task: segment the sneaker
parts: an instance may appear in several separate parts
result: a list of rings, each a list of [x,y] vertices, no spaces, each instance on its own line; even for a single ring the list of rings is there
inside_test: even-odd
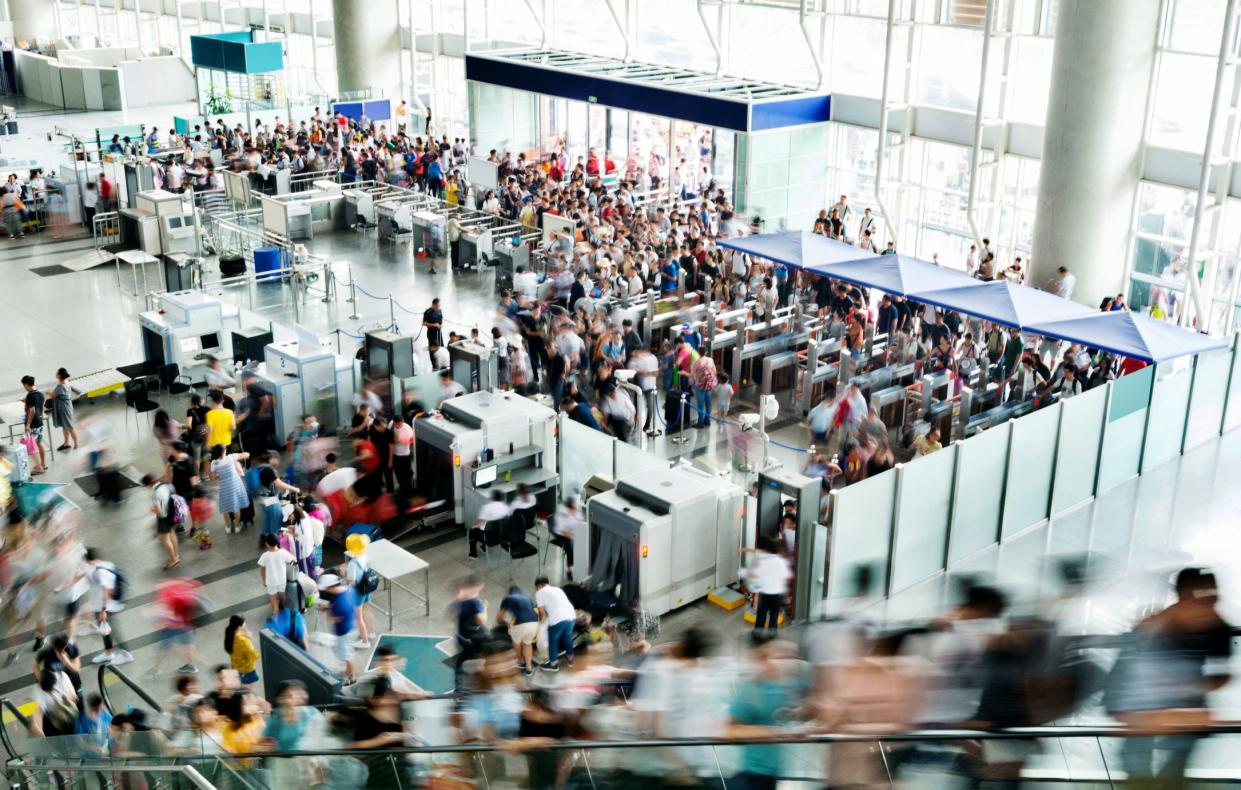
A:
[[[109,653],[101,652],[93,657],[90,661],[94,664],[110,664],[114,663],[115,656]]]
[[[122,649],[116,649],[114,652],[111,664],[115,666],[131,663],[134,661],[133,655],[127,651]]]
[[[45,643],[45,637],[41,635],[37,635],[34,641],[33,652],[37,653],[44,647]]]
[[[559,672],[559,665],[554,662],[546,662],[541,664],[541,668],[546,671],[551,672]]]
[[[360,649],[367,649],[370,647],[370,643],[366,641],[360,640],[354,643],[354,647]]]
[[[178,668],[177,672],[180,674],[197,674],[198,670],[196,667],[187,664],[182,666]]]
[[[3,663],[3,667],[6,668],[10,667],[16,660],[17,656],[16,652],[10,652],[6,657]]]
[[[467,559],[472,560],[477,560],[480,556],[476,553],[470,553],[468,554],[467,555]]]
[[[531,667],[526,667],[523,671],[526,677],[532,677],[535,671],[533,666],[529,666]]]

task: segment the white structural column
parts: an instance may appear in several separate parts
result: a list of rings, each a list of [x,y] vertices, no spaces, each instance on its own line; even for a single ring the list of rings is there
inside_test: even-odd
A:
[[[1132,208],[1141,175],[1142,132],[1151,73],[1155,66],[1160,0],[1061,0],[1056,21],[1056,36],[1033,243],[1032,285],[1043,286],[1052,281],[1059,266],[1066,266],[1077,280],[1073,298],[1088,304],[1126,290],[1123,282]]]
[[[402,45],[399,25],[391,18],[384,24],[376,24],[375,16],[377,5],[357,0],[332,0],[333,23],[338,90],[343,94],[370,89],[372,98],[387,97],[399,101],[402,77],[401,66]]]
[[[14,36],[19,40],[52,39],[56,37],[56,4],[51,0],[7,0],[9,18],[12,23]]]

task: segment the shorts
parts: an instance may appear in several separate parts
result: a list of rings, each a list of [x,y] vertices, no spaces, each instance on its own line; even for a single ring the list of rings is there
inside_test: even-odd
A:
[[[35,438],[36,441],[41,442],[44,440],[44,425],[40,425],[35,427],[31,427],[26,433]]]
[[[534,645],[537,639],[539,628],[538,620],[527,623],[512,625],[509,628],[509,635],[514,645]]]
[[[156,524],[156,528],[157,534],[162,535],[170,534],[174,531],[175,525],[169,520],[158,518]]]
[[[164,649],[177,645],[188,646],[193,645],[193,630],[189,628],[172,627],[174,628],[165,628],[162,633]]]
[[[268,596],[274,596],[284,592],[288,585],[286,583],[278,586],[267,585],[266,590]]]
[[[354,655],[353,636],[352,632],[336,636],[335,651],[335,655],[337,659],[343,662],[347,662],[351,661]]]
[[[81,604],[81,599],[79,599],[68,601],[65,606],[65,616],[68,618],[74,617],[79,611]]]
[[[256,670],[253,670],[239,675],[240,682],[247,685],[251,685],[258,682],[259,676]]]

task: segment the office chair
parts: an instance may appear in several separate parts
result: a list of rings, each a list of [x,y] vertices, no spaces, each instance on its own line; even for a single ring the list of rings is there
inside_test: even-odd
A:
[[[141,378],[136,378],[125,382],[124,386],[126,406],[135,412],[135,421],[138,414],[153,412],[160,407],[159,403],[149,398],[148,386],[146,380]],[[129,411],[127,409],[126,416],[127,423]]]
[[[183,394],[193,390],[192,384],[189,377],[181,374],[177,363],[171,363],[159,367],[157,371],[157,377],[160,390],[171,395]]]

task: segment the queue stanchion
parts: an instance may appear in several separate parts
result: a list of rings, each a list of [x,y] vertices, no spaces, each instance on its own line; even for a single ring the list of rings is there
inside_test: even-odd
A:
[[[658,429],[659,416],[657,411],[658,407],[658,391],[653,388],[646,393],[648,402],[648,406],[647,423],[645,427],[645,432],[647,436],[654,437],[662,435],[662,431]]]
[[[352,306],[352,311],[349,317],[352,320],[358,320],[360,317],[357,310],[356,289],[356,281],[350,264],[349,272],[350,278],[349,286],[350,288],[350,294],[347,300]]]
[[[688,397],[687,393],[681,392],[680,397],[678,424],[678,431],[677,435],[671,438],[671,442],[678,444],[688,443],[689,439],[685,432],[685,415]]]

